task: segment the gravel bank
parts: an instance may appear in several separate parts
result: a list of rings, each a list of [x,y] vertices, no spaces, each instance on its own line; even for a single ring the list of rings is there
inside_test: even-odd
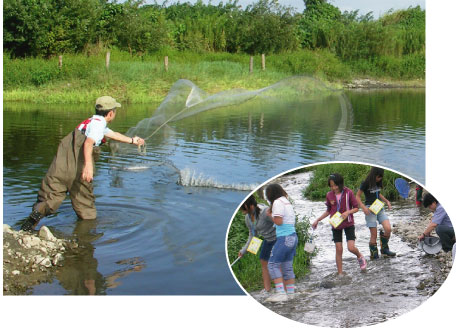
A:
[[[31,233],[13,230],[9,225],[3,224],[3,295],[22,295],[30,293],[32,286],[36,285],[40,283],[52,281],[56,269],[62,264],[66,250],[77,248],[77,243],[56,238],[46,226],[41,226],[39,233]]]
[[[433,276],[430,278],[420,282],[417,287],[421,292],[423,294],[433,295],[445,281],[452,267],[452,253],[441,250],[441,252],[435,255],[430,255],[426,254],[423,258],[426,259],[426,262],[432,265]],[[425,229],[429,223],[432,215],[431,212],[420,218],[412,220],[406,223],[402,223],[394,224],[393,233],[399,236],[404,241],[415,248],[418,248],[418,237]],[[432,236],[436,236],[436,234],[433,230]]]

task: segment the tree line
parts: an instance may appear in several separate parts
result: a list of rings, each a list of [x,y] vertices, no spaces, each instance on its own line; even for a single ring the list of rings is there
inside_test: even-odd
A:
[[[425,11],[418,7],[388,12],[376,20],[371,13],[359,15],[358,11],[343,12],[325,0],[304,0],[306,8],[302,13],[297,13],[290,7],[281,5],[277,0],[258,0],[244,9],[234,0],[214,5],[200,1],[194,4],[182,3],[145,4],[143,0],[128,0],[121,3],[105,0],[4,0],[3,23],[3,50],[11,57],[49,57],[66,53],[90,53],[102,49],[114,48],[137,55],[166,51],[170,49],[200,52],[219,52],[257,54],[270,54],[304,50],[326,49],[345,61],[386,57],[398,58],[413,57],[415,61],[424,61],[425,43]]]

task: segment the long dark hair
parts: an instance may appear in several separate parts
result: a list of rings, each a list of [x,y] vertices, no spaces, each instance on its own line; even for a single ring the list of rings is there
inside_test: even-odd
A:
[[[377,183],[376,181],[376,177],[379,176],[383,179],[384,173],[384,169],[376,167],[372,167],[369,173],[364,182],[367,183],[367,184],[370,188],[378,186],[379,187],[383,187],[383,180]]]
[[[282,187],[278,184],[271,184],[266,187],[265,192],[266,197],[270,203],[271,207],[272,206],[275,200],[281,197],[285,197],[289,196],[287,194]]]
[[[344,187],[344,180],[341,174],[337,173],[334,173],[330,175],[328,179],[328,185],[330,188],[330,181],[333,181],[339,188],[340,192],[342,192]]]
[[[258,218],[261,211],[254,196],[252,195],[246,199],[242,205],[241,204],[240,210],[245,210],[243,211],[249,212],[251,206],[254,206],[255,208],[255,214],[256,218]]]

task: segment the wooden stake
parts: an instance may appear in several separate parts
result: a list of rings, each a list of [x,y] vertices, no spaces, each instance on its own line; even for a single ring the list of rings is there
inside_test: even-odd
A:
[[[169,61],[168,56],[165,56],[164,61],[164,67],[166,72],[168,72]]]
[[[265,70],[265,54],[262,54],[262,70]]]
[[[106,64],[106,68],[107,72],[109,70],[110,60],[110,52],[109,50],[106,54],[106,61],[105,66]]]
[[[63,56],[61,55],[59,55],[59,61],[58,65],[59,69],[62,69]]]

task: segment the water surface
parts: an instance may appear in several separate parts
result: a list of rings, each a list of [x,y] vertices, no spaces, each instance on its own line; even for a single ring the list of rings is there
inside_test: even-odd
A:
[[[301,165],[330,160],[360,160],[387,165],[423,182],[425,157],[424,91],[397,90],[389,92],[348,93],[353,109],[353,118],[345,118],[338,94],[329,94],[318,98],[300,97],[274,98],[269,96],[261,97],[239,104],[212,109],[172,122],[147,141],[147,152],[139,155],[134,146],[125,153],[112,153],[108,146],[104,147],[97,168],[94,181],[98,219],[89,223],[78,221],[67,199],[57,214],[41,221],[62,237],[74,237],[83,243],[80,252],[68,257],[53,283],[37,285],[31,292],[35,294],[243,294],[231,276],[225,257],[225,236],[229,220],[237,206],[256,185],[279,173]],[[84,119],[92,115],[92,105],[68,105],[50,106],[16,103],[4,103],[3,187],[4,222],[12,225],[29,214],[42,178],[53,158],[59,141]],[[144,118],[152,116],[158,105],[123,105],[110,128],[124,133]]]

